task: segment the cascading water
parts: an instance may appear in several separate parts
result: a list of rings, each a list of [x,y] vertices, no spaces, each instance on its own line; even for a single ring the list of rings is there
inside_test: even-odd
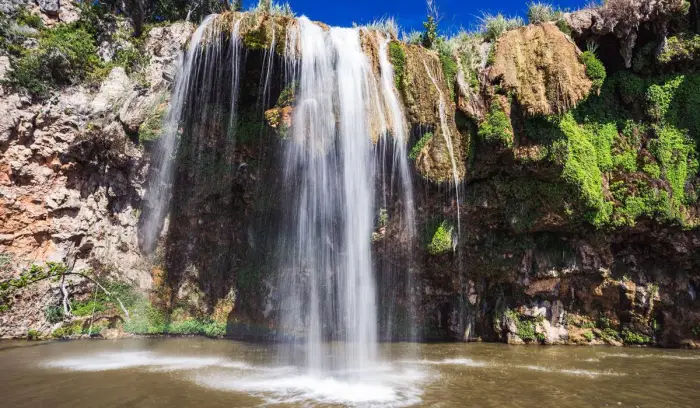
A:
[[[441,128],[441,132],[446,144],[450,158],[452,169],[453,181],[455,192],[455,197],[457,204],[456,212],[457,214],[457,222],[458,236],[460,235],[461,227],[460,213],[459,182],[458,172],[451,135],[447,120],[445,109],[445,102],[443,93],[439,86],[435,77],[428,66],[424,59],[423,63],[426,73],[431,80],[437,91],[439,96],[438,105],[438,110]]]
[[[280,354],[282,362],[292,364],[301,384],[331,379],[345,386],[380,390],[382,395],[362,397],[369,402],[376,398],[405,402],[416,396],[412,384],[421,376],[410,370],[394,374],[391,367],[380,362],[378,347],[378,303],[372,251],[372,239],[379,208],[397,200],[386,194],[398,190],[402,197],[390,217],[401,233],[399,248],[410,250],[415,238],[413,190],[407,152],[408,133],[404,114],[394,86],[393,69],[388,59],[388,39],[377,33],[355,28],[324,28],[303,17],[288,22],[284,36],[278,34],[273,24],[267,33],[273,45],[254,55],[262,60],[259,66],[244,53],[241,40],[242,18],[207,17],[193,35],[188,49],[183,55],[158,151],[149,191],[149,210],[144,215],[144,248],[154,248],[167,213],[176,230],[168,232],[168,242],[180,243],[168,255],[167,263],[196,266],[200,273],[230,274],[234,256],[219,251],[209,258],[196,253],[212,243],[235,243],[225,221],[232,203],[236,174],[244,163],[234,155],[236,132],[251,108],[251,93],[263,110],[270,106],[270,97],[281,93],[280,79],[295,93],[290,129],[284,142],[283,173],[284,193],[288,204],[275,227],[280,233],[274,249],[278,276],[275,294],[279,340],[284,340]],[[390,306],[412,317],[415,311],[410,293],[414,284],[411,272],[396,269],[385,284],[393,290],[382,296],[390,301],[407,298],[405,304]],[[249,84],[252,74],[259,72],[259,89],[243,88],[239,99],[239,84],[244,76]],[[277,49],[284,49],[285,75],[277,73]],[[190,237],[188,228],[201,228],[210,239]],[[371,61],[364,47],[376,46],[378,61]],[[389,187],[377,184],[380,167],[382,179],[389,168]],[[416,338],[414,329],[406,336]]]
[[[180,57],[178,75],[172,91],[169,109],[163,123],[163,131],[154,152],[152,168],[142,225],[141,244],[148,252],[154,249],[168,211],[173,187],[173,177],[178,143],[182,133],[207,133],[207,126],[224,121],[224,109],[208,110],[207,106],[227,107],[229,112],[226,136],[226,151],[233,152],[235,145],[234,133],[236,118],[241,56],[240,20],[233,25],[230,33],[226,33],[228,26],[214,15],[206,17],[190,38],[189,47]],[[220,67],[230,64],[230,72]],[[230,83],[224,79],[230,75]],[[227,43],[229,48],[225,49]]]
[[[291,230],[295,231],[282,256],[284,268],[281,279],[282,301],[282,329],[304,337],[306,365],[311,372],[333,369],[363,369],[376,359],[376,294],[372,269],[370,239],[373,227],[374,173],[369,117],[366,104],[371,77],[369,64],[360,44],[359,30],[335,28],[326,31],[302,16],[298,21],[301,64],[297,102],[293,120],[291,141],[287,144],[285,174],[294,196]],[[326,340],[343,340],[341,354],[332,355],[333,361],[327,357]]]

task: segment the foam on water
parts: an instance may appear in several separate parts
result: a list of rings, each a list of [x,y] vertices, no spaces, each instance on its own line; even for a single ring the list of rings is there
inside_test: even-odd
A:
[[[421,400],[421,385],[433,377],[429,372],[402,365],[380,364],[365,370],[343,370],[331,371],[319,376],[310,375],[301,369],[288,366],[260,366],[221,357],[207,356],[185,356],[167,355],[144,351],[130,352],[105,352],[48,361],[42,367],[85,372],[92,372],[134,369],[146,371],[184,372],[184,378],[200,386],[225,391],[245,393],[262,399],[267,403],[302,403],[306,405],[339,404],[354,407],[402,407],[418,404]]]
[[[106,371],[133,368],[144,368],[169,371],[190,370],[216,366],[244,370],[251,370],[255,368],[246,362],[233,361],[216,357],[186,357],[162,355],[155,353],[143,351],[144,352],[120,352],[98,353],[86,356],[76,357],[50,361],[44,364],[45,367],[58,368],[74,371]]]
[[[390,372],[366,372],[361,376],[362,380],[346,379],[329,376],[315,376],[299,373],[292,375],[265,374],[241,377],[227,377],[219,375],[198,375],[191,378],[200,385],[220,390],[243,392],[259,397],[269,403],[339,404],[355,407],[369,407],[373,406],[392,407],[403,407],[419,403],[421,392],[420,384],[428,378],[425,373],[415,370],[398,368],[394,367]]]

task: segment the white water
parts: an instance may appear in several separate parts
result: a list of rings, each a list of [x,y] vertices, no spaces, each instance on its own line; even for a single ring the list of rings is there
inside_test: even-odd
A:
[[[287,144],[285,177],[295,197],[291,228],[295,232],[287,246],[282,261],[281,301],[282,327],[288,332],[304,337],[306,366],[310,373],[318,374],[333,369],[356,370],[369,367],[376,359],[376,296],[372,270],[370,239],[373,227],[374,183],[374,164],[366,103],[370,86],[370,67],[360,45],[359,32],[355,29],[333,28],[327,31],[303,17],[298,20],[300,56],[300,73],[297,103],[294,113],[291,142]],[[327,339],[343,342],[342,356],[335,352],[336,346],[326,344]],[[297,58],[295,53],[286,57],[291,60]]]
[[[444,96],[436,80],[426,62],[423,61],[424,66],[427,74],[433,83],[439,96],[438,107],[441,129],[441,133],[444,139],[450,156],[455,194],[457,215],[457,221],[458,237],[460,234],[461,229],[460,210],[459,185],[459,179],[450,130],[447,121],[445,109],[445,101]]]
[[[181,126],[184,120],[196,119],[188,117],[197,105],[209,103],[211,98],[219,100],[227,95],[231,95],[229,129],[235,129],[236,104],[238,93],[241,58],[241,41],[239,33],[239,21],[235,24],[231,33],[230,50],[225,51],[222,31],[227,27],[214,15],[207,16],[191,37],[187,51],[180,55],[178,74],[172,92],[168,111],[164,119],[162,133],[159,139],[153,156],[152,175],[148,183],[148,190],[145,195],[147,202],[145,216],[141,230],[142,247],[149,252],[153,250],[163,227],[164,221],[169,209],[178,142],[181,136]],[[224,71],[217,68],[226,63],[232,64],[232,81],[227,89],[222,89],[221,77]],[[202,76],[207,79],[194,90],[194,86],[202,71],[208,73]],[[205,115],[215,115],[202,108],[200,122],[207,123]],[[235,140],[231,131],[230,136],[230,148],[233,152]]]

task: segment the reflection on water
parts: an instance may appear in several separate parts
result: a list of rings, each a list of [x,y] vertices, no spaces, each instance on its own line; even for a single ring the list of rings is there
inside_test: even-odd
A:
[[[248,407],[271,405],[287,407],[316,406],[390,407],[502,407],[548,406],[587,407],[591,406],[694,407],[700,399],[700,353],[678,350],[559,347],[515,347],[497,344],[432,344],[419,346],[418,358],[414,357],[415,347],[405,344],[383,344],[381,352],[385,359],[360,373],[332,372],[316,378],[297,368],[277,364],[275,346],[196,338],[34,343],[18,342],[0,342],[0,405],[11,407],[92,407],[96,406],[181,407],[212,407],[217,406]]]

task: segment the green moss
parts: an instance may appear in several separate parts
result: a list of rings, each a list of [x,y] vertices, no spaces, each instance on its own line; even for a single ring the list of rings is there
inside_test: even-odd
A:
[[[661,176],[661,170],[658,164],[653,162],[645,164],[644,163],[643,170],[646,173],[651,177],[655,179],[659,179]]]
[[[504,146],[509,147],[513,147],[513,130],[509,119],[501,106],[498,102],[494,102],[491,107],[484,120],[480,125],[478,131],[478,136],[484,141],[491,143],[500,143]]]
[[[556,21],[556,25],[562,33],[567,34],[565,35],[571,36],[572,32],[571,28],[565,20],[561,19]]]
[[[586,219],[595,226],[601,226],[609,220],[612,210],[612,204],[605,200],[602,189],[602,175],[599,167],[597,149],[591,141],[595,137],[578,125],[571,114],[565,114],[561,120],[560,125],[561,130],[567,138],[563,172],[562,176],[567,182],[576,186],[582,201],[587,208]]]
[[[695,149],[695,145],[685,132],[670,126],[659,126],[655,128],[657,138],[651,141],[650,146],[651,151],[661,164],[661,168],[664,178],[669,182],[672,193],[672,202],[675,209],[680,209],[681,205],[690,203],[686,196],[686,183],[697,175],[698,169],[698,162]]]
[[[295,103],[296,99],[296,91],[299,84],[295,81],[286,85],[281,92],[276,103],[276,107],[280,108],[283,107],[291,106]]]
[[[220,323],[209,320],[199,320],[190,318],[182,321],[178,321],[170,323],[166,330],[168,334],[187,335],[204,335],[210,337],[219,337],[225,335],[226,329],[226,323]]]
[[[457,64],[451,54],[441,52],[439,55],[445,81],[450,93],[450,97],[453,101],[455,98],[455,86],[458,69]]]
[[[434,256],[446,253],[453,249],[453,231],[454,227],[446,220],[439,224],[432,235],[432,237],[426,248],[429,254]]]
[[[586,51],[581,54],[580,58],[582,62],[586,67],[586,72],[588,76],[593,82],[593,86],[596,91],[601,88],[605,80],[607,75],[605,67],[592,51]]]
[[[418,156],[425,146],[432,140],[433,136],[433,132],[426,132],[418,141],[413,147],[408,155],[411,160],[416,160]]]
[[[256,30],[252,30],[244,34],[242,38],[245,47],[250,50],[260,50],[268,48],[268,43],[266,34],[265,29],[261,28]]]
[[[406,55],[399,41],[391,41],[389,44],[389,57],[394,70],[394,78],[396,89],[403,94],[405,93],[406,73]]]
[[[585,339],[589,342],[593,341],[594,337],[594,334],[591,332],[593,331],[587,331],[582,334]]]
[[[653,84],[646,90],[647,114],[655,121],[662,121],[669,113],[669,109],[673,100],[674,96],[677,92],[679,88],[684,81],[685,77],[681,75],[659,84]]]
[[[506,316],[515,323],[517,330],[517,334],[523,341],[528,342],[536,341],[541,342],[545,341],[544,333],[536,333],[536,319],[520,315],[520,314],[513,310],[506,310]]]

